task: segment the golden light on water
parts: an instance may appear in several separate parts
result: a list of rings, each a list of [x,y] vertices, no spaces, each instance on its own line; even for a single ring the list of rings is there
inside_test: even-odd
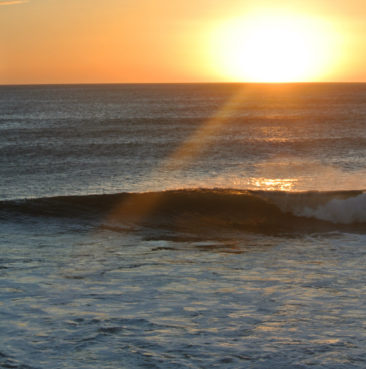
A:
[[[197,128],[190,137],[186,140],[168,157],[161,161],[160,165],[145,178],[146,183],[158,181],[158,177],[161,172],[173,172],[182,169],[197,158],[205,147],[210,144],[214,136],[222,131],[231,114],[236,111],[242,102],[244,95],[240,89],[239,92],[226,101],[215,114],[202,125]],[[146,199],[144,198],[136,200],[133,196],[115,207],[109,216],[109,222],[113,222],[113,219],[125,214],[133,215],[135,222],[139,222],[155,208],[161,199],[162,193],[158,192]]]
[[[268,191],[292,191],[294,188],[296,184],[297,180],[296,178],[255,178],[251,181],[251,185],[253,186],[257,189]]]
[[[281,14],[274,12],[255,14],[226,21],[219,26],[215,26],[211,36],[209,56],[214,61],[212,66],[220,73],[235,81],[258,82],[302,82],[319,80],[336,68],[340,59],[341,52],[340,48],[341,44],[337,34],[330,24],[318,19],[295,14]]]

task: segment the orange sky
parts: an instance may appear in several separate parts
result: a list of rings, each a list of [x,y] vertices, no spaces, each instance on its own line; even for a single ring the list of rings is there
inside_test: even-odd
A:
[[[329,61],[329,72],[319,76],[316,81],[339,81],[366,82],[366,0],[287,0],[282,1],[252,0],[113,0],[0,0],[0,84],[59,83],[187,82],[241,81],[240,76],[233,75],[218,62],[221,53],[220,44],[215,44],[216,27],[233,18],[242,18],[245,23],[253,12],[259,13],[263,10],[285,11],[289,14],[304,14],[331,25],[335,31],[334,40],[341,53],[333,56],[334,61]]]

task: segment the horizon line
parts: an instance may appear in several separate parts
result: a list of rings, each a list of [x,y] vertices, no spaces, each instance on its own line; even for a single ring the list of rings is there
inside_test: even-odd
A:
[[[230,81],[226,82],[222,81],[202,81],[198,82],[81,82],[59,83],[3,83],[5,84],[0,83],[0,87],[32,86],[64,86],[103,85],[175,85],[214,84],[237,84],[266,85],[283,85],[306,84],[366,84],[366,81],[312,81],[280,82],[251,82],[242,81],[238,82]]]

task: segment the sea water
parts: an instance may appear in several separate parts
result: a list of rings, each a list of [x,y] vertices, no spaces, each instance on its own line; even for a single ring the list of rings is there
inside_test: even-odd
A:
[[[366,88],[364,84],[201,84],[151,85],[1,86],[0,94],[0,368],[211,368],[366,368],[366,272]]]

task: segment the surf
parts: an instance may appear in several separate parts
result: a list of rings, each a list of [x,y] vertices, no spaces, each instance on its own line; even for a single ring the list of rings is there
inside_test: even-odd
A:
[[[0,218],[21,221],[26,217],[59,218],[87,220],[105,227],[120,229],[137,226],[198,234],[214,232],[246,232],[278,234],[289,233],[306,233],[340,231],[366,233],[366,193],[362,191],[312,192],[259,191],[227,189],[213,189],[195,188],[150,192],[73,196],[62,196],[0,201]]]

